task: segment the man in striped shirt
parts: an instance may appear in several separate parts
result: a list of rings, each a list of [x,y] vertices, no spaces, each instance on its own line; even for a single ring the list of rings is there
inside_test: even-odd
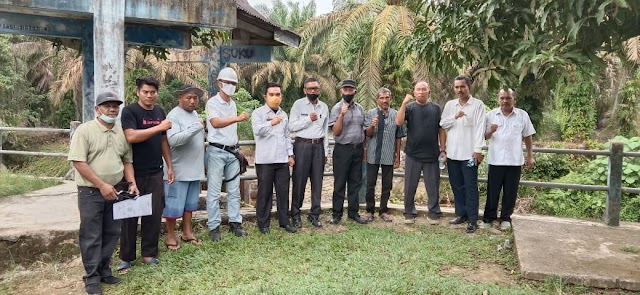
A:
[[[380,88],[377,93],[377,107],[370,110],[366,113],[365,120],[365,133],[367,137],[366,151],[367,173],[366,206],[367,213],[364,217],[365,221],[371,222],[374,218],[375,208],[375,188],[377,180],[379,167],[382,169],[382,189],[379,210],[379,215],[381,219],[387,222],[391,222],[392,218],[387,214],[388,210],[387,205],[392,187],[393,173],[393,169],[400,167],[400,148],[401,138],[405,135],[403,126],[396,125],[396,119],[397,111],[390,108],[391,92],[388,88]]]

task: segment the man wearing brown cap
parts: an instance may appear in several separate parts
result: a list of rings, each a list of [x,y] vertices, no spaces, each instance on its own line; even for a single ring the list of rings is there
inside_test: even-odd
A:
[[[119,113],[122,102],[114,93],[107,92],[97,95],[95,111],[97,118],[79,126],[72,138],[68,158],[72,163],[76,173],[75,180],[78,186],[78,207],[80,215],[79,244],[82,260],[86,274],[82,277],[88,294],[102,294],[100,282],[111,284],[119,283],[121,279],[113,276],[110,266],[110,260],[120,235],[120,220],[113,220],[113,204],[118,198],[119,191],[114,187],[124,178],[128,183],[121,183],[118,189],[127,190],[131,194],[139,194],[134,176],[132,153],[121,126],[116,124],[116,119]]]
[[[364,151],[363,143],[365,138],[364,133],[364,128],[365,112],[363,108],[360,104],[354,102],[354,98],[356,93],[356,81],[348,79],[342,81],[340,92],[343,98],[332,108],[329,120],[329,125],[332,129],[336,143],[333,152],[334,191],[333,194],[333,212],[330,224],[338,224],[342,218],[346,188],[348,203],[348,218],[360,224],[365,224],[366,222],[359,214],[358,193],[360,189],[362,181],[362,166]]]
[[[176,219],[183,218],[181,241],[199,245],[202,241],[195,237],[191,227],[192,214],[197,208],[200,191],[200,180],[204,178],[204,144],[205,140],[204,127],[204,120],[200,119],[196,111],[200,99],[204,93],[201,89],[191,85],[184,85],[174,93],[178,100],[178,105],[169,112],[167,117],[172,123],[171,129],[167,130],[167,136],[171,151],[171,159],[175,177],[175,181],[170,184],[165,182],[165,204],[163,215],[166,221],[167,234],[165,244],[169,250],[176,250],[180,248],[175,235]],[[167,172],[165,167],[165,179],[167,179]]]

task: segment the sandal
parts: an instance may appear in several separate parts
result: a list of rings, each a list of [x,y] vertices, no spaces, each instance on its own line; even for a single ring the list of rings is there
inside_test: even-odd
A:
[[[131,267],[131,266],[130,262],[124,262],[124,261],[118,266],[117,270],[118,274],[123,275],[128,273]]]
[[[367,213],[364,217],[363,219],[367,222],[372,222],[374,220],[374,216],[373,213]]]
[[[183,242],[192,244],[196,245],[200,245],[202,244],[202,240],[195,238],[187,238],[185,239],[182,235],[180,238]]]
[[[177,242],[172,244],[173,243],[168,243],[166,242],[164,243],[168,250],[175,251],[180,249],[181,247]]]
[[[379,215],[379,218],[384,221],[387,222],[392,222],[393,220],[388,214],[384,213],[383,213]]]
[[[142,263],[146,265],[156,265],[160,263],[160,262],[157,258],[153,257],[146,262],[142,259],[141,260]]]

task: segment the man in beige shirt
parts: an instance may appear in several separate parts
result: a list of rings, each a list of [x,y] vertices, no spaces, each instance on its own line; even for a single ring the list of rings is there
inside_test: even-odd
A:
[[[113,204],[118,198],[119,193],[115,186],[129,185],[127,191],[131,194],[139,194],[135,181],[131,149],[125,138],[121,126],[115,123],[120,110],[119,106],[121,102],[114,93],[106,92],[97,96],[95,110],[98,117],[94,120],[80,125],[73,135],[70,146],[68,160],[72,162],[76,172],[75,177],[78,188],[78,205],[80,216],[79,243],[83,263],[86,273],[83,277],[87,294],[102,294],[100,282],[111,284],[119,283],[121,279],[113,276],[109,264],[120,234],[120,221],[113,219]],[[121,184],[124,175],[126,182]]]

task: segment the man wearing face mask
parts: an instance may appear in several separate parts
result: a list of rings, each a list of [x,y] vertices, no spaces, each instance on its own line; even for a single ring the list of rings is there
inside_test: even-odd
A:
[[[332,108],[329,120],[329,125],[332,129],[336,143],[333,152],[334,189],[333,196],[333,210],[331,224],[338,224],[342,219],[345,195],[345,190],[347,191],[348,207],[348,218],[359,224],[364,224],[368,223],[359,215],[358,193],[362,183],[362,165],[364,153],[363,140],[364,142],[364,125],[365,113],[363,107],[359,104],[354,102],[354,98],[356,93],[356,81],[348,79],[342,81],[340,92],[343,98]]]
[[[209,99],[206,105],[207,123],[208,133],[207,137],[209,144],[207,151],[208,158],[207,169],[207,202],[209,237],[214,242],[220,241],[221,237],[220,229],[221,217],[219,200],[222,184],[225,180],[227,193],[227,207],[230,227],[229,231],[239,238],[247,235],[242,226],[242,217],[240,213],[240,180],[239,176],[240,170],[240,164],[234,153],[239,152],[237,129],[237,123],[248,120],[250,116],[245,112],[238,115],[236,105],[232,97],[236,90],[238,80],[237,73],[231,68],[226,67],[220,71],[217,78],[217,83],[220,90],[217,94]]]
[[[75,180],[78,186],[78,207],[80,215],[79,244],[82,260],[86,273],[83,278],[87,294],[103,294],[99,283],[116,284],[122,280],[113,276],[110,266],[110,261],[120,235],[120,220],[113,220],[113,204],[118,199],[116,186],[123,178],[128,182],[128,186],[117,188],[135,195],[139,194],[134,175],[132,153],[121,126],[115,123],[120,110],[119,106],[123,103],[115,94],[108,91],[97,96],[95,109],[97,118],[79,126],[72,137],[68,158],[72,162],[76,172]]]
[[[327,134],[328,124],[328,108],[326,104],[319,100],[320,92],[320,84],[316,78],[307,78],[303,83],[306,96],[295,101],[291,110],[289,126],[290,131],[295,132],[296,136],[293,146],[295,161],[292,178],[292,199],[291,210],[292,224],[298,228],[302,226],[300,212],[304,198],[307,179],[310,178],[311,184],[311,209],[308,216],[309,223],[318,228],[322,226],[319,217],[321,213],[321,197],[324,168],[328,154],[328,138]]]
[[[282,100],[281,85],[274,83],[268,83],[264,92],[265,105],[253,111],[252,116],[252,128],[255,139],[255,156],[256,172],[258,180],[258,189],[256,205],[256,212],[259,230],[264,234],[268,233],[270,229],[270,224],[274,185],[276,193],[277,209],[280,227],[291,233],[295,233],[298,229],[289,223],[288,212],[289,171],[289,167],[294,165],[293,147],[290,140],[287,114],[279,107]]]

